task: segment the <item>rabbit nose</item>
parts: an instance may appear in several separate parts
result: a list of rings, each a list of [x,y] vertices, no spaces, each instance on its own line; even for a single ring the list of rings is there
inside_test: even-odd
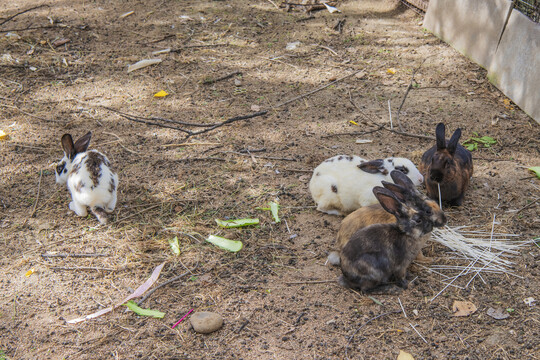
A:
[[[443,176],[442,172],[438,171],[432,171],[430,174],[430,179],[436,182],[440,183],[442,181],[443,177]]]

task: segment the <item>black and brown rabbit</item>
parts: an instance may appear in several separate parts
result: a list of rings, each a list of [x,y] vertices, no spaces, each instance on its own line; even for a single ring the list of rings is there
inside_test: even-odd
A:
[[[473,167],[472,156],[470,152],[458,143],[461,135],[461,129],[457,129],[448,142],[445,137],[445,127],[443,123],[439,123],[436,128],[436,145],[425,152],[422,157],[419,169],[423,174],[427,192],[430,198],[438,200],[439,196],[438,184],[440,186],[440,190],[442,201],[450,205],[459,206],[462,204],[465,192],[469,184],[470,179],[473,173]]]
[[[334,265],[339,265],[340,259],[339,253],[355,232],[370,225],[377,224],[386,224],[395,223],[396,219],[394,215],[388,212],[378,203],[373,205],[368,206],[358,209],[344,218],[339,229],[336,240],[336,251],[331,252],[328,258],[329,262]],[[414,184],[406,175],[399,171],[392,171],[390,175],[394,183],[382,182],[383,186],[393,192],[396,197],[410,207],[414,207],[417,211],[422,212],[432,220],[435,227],[443,226],[446,222],[446,216],[435,201],[429,199],[424,195],[418,191]],[[419,261],[427,261],[420,252],[416,260]]]
[[[340,283],[345,286],[359,289],[365,292],[373,290],[382,285],[395,281],[399,287],[406,288],[408,283],[406,279],[407,269],[420,251],[426,239],[425,235],[432,231],[434,223],[430,215],[416,209],[412,206],[408,206],[403,202],[390,190],[382,187],[375,187],[373,191],[383,208],[390,213],[394,215],[397,221],[391,224],[374,224],[358,230],[344,246],[340,255],[340,266],[343,274],[340,278]]]

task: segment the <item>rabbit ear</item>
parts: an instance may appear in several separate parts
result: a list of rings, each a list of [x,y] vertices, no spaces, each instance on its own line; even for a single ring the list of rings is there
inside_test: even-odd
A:
[[[64,134],[61,139],[61,141],[64,152],[69,159],[73,159],[76,153],[72,138],[70,134]]]
[[[384,160],[382,159],[378,159],[369,161],[365,162],[360,163],[362,164],[357,165],[360,169],[366,172],[373,174],[380,173],[384,175],[388,175],[388,171],[384,166]]]
[[[401,185],[403,187],[409,189],[415,189],[414,183],[412,181],[404,172],[397,170],[393,170],[390,174],[391,177],[395,184]]]
[[[391,191],[400,201],[404,202],[409,194],[409,193],[407,189],[399,185],[392,183],[384,181],[382,181],[382,185],[387,189]]]
[[[383,208],[388,212],[396,216],[400,216],[402,213],[402,204],[397,198],[390,190],[378,186],[373,188],[373,192],[376,197]]]
[[[448,148],[449,153],[453,155],[455,152],[457,148],[458,142],[461,136],[461,130],[459,127],[454,133],[449,141],[448,145],[447,149]]]
[[[86,151],[89,145],[89,144],[92,134],[93,133],[89,132],[83,136],[76,141],[74,145],[75,151],[77,153],[81,153]]]
[[[445,129],[445,125],[443,123],[439,123],[436,128],[436,140],[437,150],[441,150],[446,148]]]

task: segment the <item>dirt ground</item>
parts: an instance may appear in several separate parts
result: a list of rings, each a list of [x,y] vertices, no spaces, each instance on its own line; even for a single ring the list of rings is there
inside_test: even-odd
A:
[[[540,359],[540,306],[524,304],[526,298],[540,299],[540,249],[531,243],[515,259],[514,275],[486,273],[464,288],[471,275],[444,290],[443,276],[413,265],[414,282],[399,295],[374,295],[369,297],[337,285],[340,270],[325,264],[342,218],[317,212],[307,187],[314,166],[336,154],[354,154],[370,159],[392,156],[408,157],[418,164],[421,154],[435,142],[376,129],[382,124],[389,128],[388,99],[393,111],[393,122],[415,69],[415,82],[401,111],[400,120],[406,133],[433,136],[436,123],[443,121],[451,131],[461,126],[464,140],[475,135],[494,137],[498,144],[473,151],[475,173],[463,207],[447,209],[450,226],[470,225],[489,232],[495,215],[497,232],[520,234],[519,240],[532,239],[540,235],[540,183],[526,168],[540,165],[540,127],[487,81],[485,71],[421,28],[421,17],[395,0],[339,1],[341,13],[285,11],[265,0],[243,1],[40,1],[20,0],[0,3],[0,16],[4,20],[25,9],[43,5],[0,24],[0,127],[10,138],[0,141],[0,359],[396,359],[401,349],[420,359]],[[65,187],[55,185],[54,163],[63,156],[59,139],[66,131],[80,137],[90,129],[93,133],[91,147],[107,154],[119,176],[118,203],[109,225],[99,226],[95,217],[79,218],[68,211],[69,195]],[[155,291],[141,306],[167,313],[163,319],[140,317],[121,308],[84,324],[70,325],[65,321],[89,314],[121,301],[149,277],[154,267],[167,262],[155,286],[184,273],[184,277]],[[116,112],[196,123],[214,123],[268,109],[265,115],[238,121],[189,138],[180,130],[131,121]],[[186,320],[172,331],[171,326],[191,309],[221,313],[225,326],[210,335],[195,334]],[[242,241],[245,247],[234,255],[203,241],[210,233]],[[259,217],[260,226],[221,231],[213,219]],[[429,243],[423,252],[438,262],[457,264],[455,256],[439,244]],[[451,308],[455,300],[474,302],[478,311],[467,317],[454,317]],[[162,63],[128,73],[126,66],[145,58],[162,58]],[[269,211],[259,210],[278,200],[282,222],[274,223]],[[501,321],[487,315],[488,308],[500,308],[511,316]],[[167,240],[179,237],[181,254],[173,255]],[[205,129],[154,120],[158,123],[195,131]],[[339,79],[324,89],[284,105],[280,105]],[[50,254],[96,254],[91,257],[54,257]],[[161,89],[170,94],[164,98],[152,97]],[[155,55],[151,52],[167,48],[176,51]],[[372,143],[358,144],[356,139],[371,139]],[[226,80],[210,81],[237,72]]]

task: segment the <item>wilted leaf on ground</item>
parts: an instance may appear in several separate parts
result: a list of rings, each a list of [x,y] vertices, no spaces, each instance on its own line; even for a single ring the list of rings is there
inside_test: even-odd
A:
[[[485,148],[489,148],[497,143],[497,140],[491,137],[487,136],[485,136],[479,137],[478,133],[474,132],[472,133],[477,137],[471,137],[463,142],[463,146],[469,150],[469,151],[473,151],[478,149],[479,146]]]
[[[477,308],[474,304],[468,301],[454,301],[452,308],[453,315],[456,316],[461,317],[468,316],[476,312]]]
[[[397,358],[397,360],[414,360],[414,358],[411,354],[404,351],[400,350],[399,354]]]
[[[8,139],[8,136],[4,131],[0,130],[0,140],[3,140]]]
[[[535,173],[538,178],[540,179],[540,166],[538,167],[531,167],[527,170],[529,170]]]
[[[162,60],[160,59],[144,59],[146,60],[142,60],[134,64],[128,66],[128,68],[127,72],[129,73],[136,70],[149,66],[157,64],[162,62]]]
[[[154,94],[153,96],[156,98],[161,98],[165,97],[169,95],[166,91],[162,90],[160,90],[160,91]]]
[[[105,314],[113,310],[119,306],[123,304],[136,297],[138,297],[145,293],[157,280],[165,264],[165,261],[154,269],[150,278],[137,288],[132,294],[128,296],[120,303],[98,311],[89,315],[79,318],[67,321],[66,322],[70,324],[74,324],[95,318]]]
[[[500,308],[495,309],[490,307],[487,311],[487,315],[488,315],[495,319],[500,320],[508,318],[510,316],[509,313]]]
[[[32,268],[24,274],[26,275],[24,276],[28,277],[32,275],[35,271],[34,268]]]
[[[147,316],[155,318],[163,318],[165,314],[165,313],[155,310],[147,309],[143,309],[138,306],[134,301],[130,300],[125,305],[132,311],[139,315],[143,316]]]
[[[243,218],[245,219],[241,219],[225,220],[215,219],[216,223],[220,226],[224,228],[234,228],[260,224],[259,223],[259,219],[257,218]]]
[[[211,235],[205,240],[221,248],[231,252],[237,252],[241,250],[243,246],[242,242],[233,240],[225,239],[227,238]]]
[[[176,235],[173,239],[169,239],[168,241],[171,248],[171,249],[176,256],[180,255],[180,251],[179,242],[177,237]]]
[[[280,205],[274,202],[270,202],[269,204],[270,206],[270,210],[271,212],[275,222],[278,223],[281,221],[278,215],[278,213]]]

